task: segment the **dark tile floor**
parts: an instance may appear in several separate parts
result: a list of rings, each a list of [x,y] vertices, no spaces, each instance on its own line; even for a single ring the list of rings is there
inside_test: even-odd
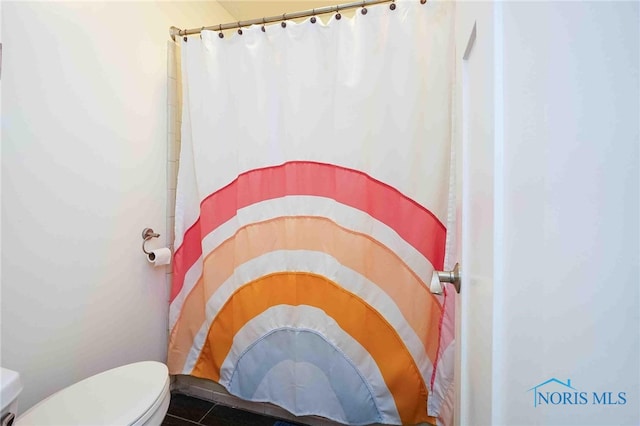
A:
[[[299,426],[302,424],[284,421],[276,418],[232,408],[211,402],[177,393],[172,393],[170,404],[166,417],[163,421],[162,426],[192,426],[196,425],[207,426]]]

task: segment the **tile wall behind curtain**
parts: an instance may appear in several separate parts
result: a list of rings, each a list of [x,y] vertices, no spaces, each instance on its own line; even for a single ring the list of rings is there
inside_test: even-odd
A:
[[[181,85],[181,68],[179,63],[180,53],[180,47],[178,43],[168,40],[167,45],[167,145],[167,201],[166,228],[167,232],[166,241],[167,246],[173,251],[174,235],[175,205],[177,181],[177,172],[179,164],[180,140],[182,94],[180,89]],[[166,269],[166,276],[167,284],[170,288],[172,279],[172,269],[170,265]]]

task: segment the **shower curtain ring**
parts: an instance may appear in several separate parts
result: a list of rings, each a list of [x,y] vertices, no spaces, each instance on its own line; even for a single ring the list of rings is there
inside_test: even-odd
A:
[[[203,27],[205,26],[201,27],[200,36],[199,34],[201,40],[202,38],[202,33],[205,27]]]
[[[266,25],[265,18],[264,16],[262,22],[263,24],[261,28],[262,32],[266,32],[265,23]]]
[[[336,5],[336,14],[335,16],[336,20],[340,20],[341,18],[341,14],[339,12],[339,5]]]
[[[241,21],[238,21],[237,26],[238,24],[238,31],[237,31],[239,35],[242,35],[243,34],[241,24],[240,26]]]
[[[312,12],[312,16],[310,20],[311,23],[314,24],[316,23],[315,11],[315,7]]]
[[[362,15],[366,15],[367,14],[367,10],[365,6],[366,6],[366,0],[363,0],[362,4],[362,8],[361,11]]]
[[[224,38],[224,33],[223,35],[221,25],[223,24],[219,24],[219,35],[218,33],[220,39]]]
[[[281,26],[282,28],[286,28],[286,13],[283,13],[282,18]]]

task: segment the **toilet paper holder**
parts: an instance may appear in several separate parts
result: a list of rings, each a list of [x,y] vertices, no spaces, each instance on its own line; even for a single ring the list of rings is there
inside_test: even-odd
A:
[[[142,249],[145,254],[149,256],[150,255],[154,253],[147,251],[145,246],[146,242],[152,238],[156,238],[160,236],[160,234],[153,232],[155,231],[151,228],[145,228],[142,232],[143,243],[142,244]]]

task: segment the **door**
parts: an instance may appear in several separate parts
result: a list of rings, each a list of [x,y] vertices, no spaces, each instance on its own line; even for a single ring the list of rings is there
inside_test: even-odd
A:
[[[494,306],[495,287],[497,282],[495,263],[499,258],[495,235],[498,230],[499,210],[497,206],[500,175],[500,142],[498,133],[501,108],[495,100],[501,100],[494,70],[499,51],[495,46],[498,41],[494,23],[497,4],[462,2],[457,4],[457,110],[457,188],[458,211],[457,230],[457,250],[462,269],[462,290],[457,302],[459,350],[456,375],[458,394],[457,424],[493,425],[493,407],[495,403],[492,390],[494,383],[494,329],[498,324],[495,319]]]

